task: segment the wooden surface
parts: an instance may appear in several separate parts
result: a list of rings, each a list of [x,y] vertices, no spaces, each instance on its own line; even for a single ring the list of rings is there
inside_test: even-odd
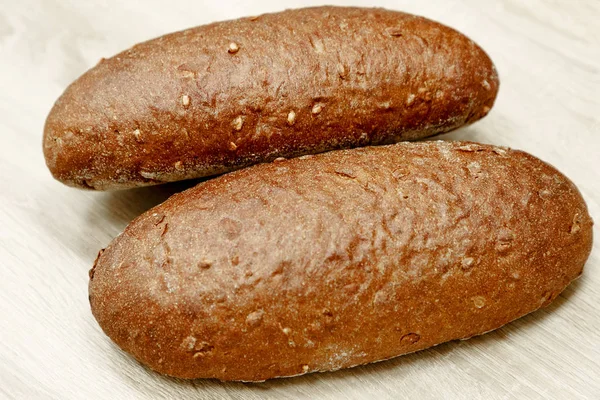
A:
[[[85,399],[108,398],[253,399],[332,398],[456,398],[473,399],[600,398],[600,251],[597,240],[583,276],[570,286],[552,305],[492,333],[466,341],[449,343],[412,355],[349,370],[271,381],[260,384],[223,383],[207,380],[189,382],[162,377],[146,369],[121,352],[104,336],[90,313],[87,295],[88,271],[98,250],[108,244],[134,217],[188,185],[179,184],[113,193],[96,193],[73,190],[53,181],[46,169],[40,146],[45,115],[66,86],[103,56],[109,56],[137,42],[176,30],[213,21],[318,3],[314,1],[153,1],[0,0],[0,172],[3,184],[0,190],[0,398]],[[578,185],[588,203],[592,216],[600,219],[600,33],[600,3],[596,0],[553,1],[407,0],[381,2],[349,1],[345,4],[382,6],[428,16],[463,31],[485,48],[495,62],[501,77],[500,95],[493,111],[485,120],[443,138],[477,140],[526,150],[558,167]]]

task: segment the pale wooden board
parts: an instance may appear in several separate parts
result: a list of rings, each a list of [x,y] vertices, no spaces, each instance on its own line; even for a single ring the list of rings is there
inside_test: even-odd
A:
[[[102,333],[89,311],[87,295],[88,271],[98,249],[108,244],[134,217],[187,185],[183,184],[115,193],[95,193],[72,190],[52,180],[44,165],[41,149],[41,135],[45,116],[66,85],[99,60],[141,41],[164,33],[217,20],[318,3],[314,1],[210,1],[108,0],[104,1],[0,0],[0,190],[0,398],[88,399],[105,398],[258,399],[327,398],[475,398],[498,399],[523,398],[600,398],[600,255],[596,244],[584,274],[549,307],[492,333],[464,342],[453,342],[423,352],[360,368],[251,385],[210,381],[188,382],[165,378],[147,370],[117,349]],[[599,0],[552,1],[408,0],[370,2],[355,0],[345,4],[381,6],[420,14],[446,23],[468,34],[489,52],[501,75],[501,90],[495,109],[484,121],[444,137],[470,139],[524,149],[555,165],[578,185],[588,203],[592,216],[600,217],[600,30],[596,27],[600,18]]]

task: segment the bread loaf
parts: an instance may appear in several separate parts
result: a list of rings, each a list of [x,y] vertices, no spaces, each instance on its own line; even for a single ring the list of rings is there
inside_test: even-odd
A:
[[[452,340],[488,332],[550,303],[571,281],[580,275],[592,245],[592,223],[583,200],[575,186],[554,168],[528,154],[504,148],[471,143],[438,141],[342,150],[251,167],[210,180],[177,195],[137,218],[100,254],[90,274],[90,299],[92,310],[102,329],[123,349],[154,370],[177,377],[252,381],[343,368],[386,359]]]
[[[343,148],[416,139],[451,130],[482,118],[492,107],[498,88],[498,77],[491,60],[475,43],[455,30],[421,17],[380,9],[320,7],[295,10],[197,27],[148,41],[101,62],[70,85],[51,110],[45,125],[44,149],[47,165],[55,178],[71,186],[95,189],[118,189],[207,176],[274,159]]]

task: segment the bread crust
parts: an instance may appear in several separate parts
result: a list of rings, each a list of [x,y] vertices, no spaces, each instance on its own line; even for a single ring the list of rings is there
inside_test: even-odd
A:
[[[90,274],[90,300],[93,313],[103,330],[124,350],[157,372],[178,377],[254,381],[318,371],[329,371],[382,360],[442,343],[485,333],[550,303],[571,281],[580,275],[592,245],[592,222],[578,189],[560,172],[529,154],[500,147],[463,142],[436,141],[342,150],[251,167],[212,179],[177,195],[135,219],[101,254]]]
[[[498,88],[498,76],[490,58],[475,43],[455,30],[422,17],[381,9],[319,7],[285,11],[279,13],[210,24],[167,35],[140,44],[111,58],[103,60],[68,87],[49,112],[44,131],[44,152],[47,164],[54,177],[68,185],[89,189],[119,189],[208,176],[275,159],[336,149],[417,139],[448,131],[480,119],[488,113],[494,102]]]

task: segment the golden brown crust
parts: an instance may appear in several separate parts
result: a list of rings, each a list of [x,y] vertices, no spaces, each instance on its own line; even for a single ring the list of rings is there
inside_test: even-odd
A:
[[[44,151],[48,167],[56,179],[75,187],[101,189],[117,189],[213,175],[282,156],[287,157],[335,149],[416,139],[451,130],[484,117],[492,106],[498,89],[498,77],[491,60],[475,43],[455,30],[421,17],[380,9],[320,7],[295,10],[197,27],[151,40],[101,62],[73,83],[58,100],[47,118],[44,134]]]
[[[465,142],[424,142],[338,151],[256,166],[213,179],[175,196],[139,217],[100,255],[89,282],[92,311],[102,328],[120,347],[157,371],[178,377],[252,381],[348,367],[393,357],[454,339],[471,337],[497,328],[552,301],[582,270],[592,244],[592,223],[585,204],[575,186],[556,169],[523,152]]]

